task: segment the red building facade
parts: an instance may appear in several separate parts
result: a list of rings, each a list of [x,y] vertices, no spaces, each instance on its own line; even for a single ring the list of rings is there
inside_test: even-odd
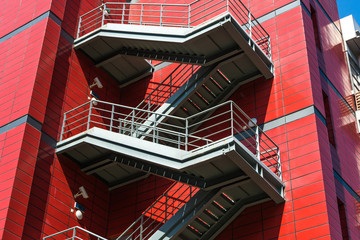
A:
[[[225,0],[226,11],[218,12],[220,1],[201,2],[203,9],[197,12],[198,32],[186,32],[192,20],[184,9],[193,1],[141,1],[117,5],[110,1],[102,1],[68,0],[54,1],[44,0],[34,2],[10,1],[4,2],[0,32],[1,90],[0,101],[0,235],[0,239],[39,239],[75,226],[79,226],[108,239],[115,239],[152,206],[173,183],[176,175],[179,183],[189,183],[203,193],[222,188],[207,201],[215,201],[217,195],[230,196],[227,201],[233,202],[234,198],[224,189],[239,180],[240,175],[256,185],[268,197],[248,202],[227,217],[214,232],[215,239],[360,239],[358,211],[360,180],[357,160],[360,156],[359,134],[356,123],[354,99],[344,49],[336,2],[332,0],[291,0],[243,1],[245,8],[237,2],[234,6]],[[222,87],[221,99],[210,102],[198,91],[194,94],[208,106],[204,108],[191,97],[185,95],[186,104],[173,107],[184,111],[177,117],[192,116],[190,105],[201,111],[230,100],[241,108],[264,132],[278,147],[281,156],[269,157],[281,162],[281,169],[270,163],[271,179],[263,179],[263,173],[253,174],[234,159],[216,159],[209,164],[216,169],[222,164],[235,164],[244,175],[233,173],[230,166],[219,179],[205,174],[211,171],[206,158],[200,166],[172,169],[181,160],[162,165],[161,161],[154,163],[155,155],[140,157],[127,148],[126,153],[112,149],[105,151],[103,145],[86,142],[93,148],[69,144],[80,134],[98,125],[90,123],[86,129],[64,129],[64,113],[89,102],[94,96],[102,101],[130,107],[124,113],[128,114],[142,101],[162,106],[168,104],[168,100],[190,82],[200,80],[191,78],[197,74],[210,81],[215,77],[214,71],[225,78],[230,84]],[[217,34],[205,36],[208,22],[227,12],[233,15],[248,8],[257,20],[250,28],[235,17],[241,27],[233,30],[232,21],[211,26],[222,27],[235,39],[233,44]],[[187,223],[181,229],[187,228],[194,235],[175,232],[176,239],[209,239],[206,234]],[[183,41],[173,52],[169,52],[176,33],[194,34],[194,42]],[[79,25],[89,11],[98,12],[103,25]],[[113,45],[104,46],[96,42],[98,38],[128,39],[117,49]],[[95,109],[103,106],[101,101],[93,107],[106,131],[113,122],[105,119],[106,113]],[[119,171],[101,161],[111,161],[123,167],[130,174],[118,179]],[[79,220],[73,211],[75,201],[83,206],[83,219]],[[212,113],[198,120],[213,126],[223,118],[211,120]],[[121,132],[128,122],[116,120],[116,134],[125,134],[128,130]],[[251,35],[251,28],[265,31],[271,39]],[[207,38],[223,52],[211,55],[214,48],[205,44]],[[107,25],[109,30],[103,34],[118,34],[97,36],[97,28]],[[89,197],[73,197],[83,185]],[[178,196],[177,201],[190,202],[193,195],[186,190],[186,200]],[[130,26],[126,29],[110,29],[110,24]],[[158,51],[150,50],[154,41],[161,41]],[[172,157],[171,150],[153,149],[159,156],[164,150]],[[91,86],[97,76],[103,87]],[[157,141],[168,141],[163,132]],[[146,122],[144,132],[156,135],[156,131],[149,132]],[[245,60],[237,60],[239,54],[245,54]],[[167,222],[170,218],[154,214]],[[157,13],[169,14],[156,19]],[[249,46],[243,46],[243,38],[249,42]],[[253,126],[245,120],[248,130]],[[194,51],[203,48],[205,54]],[[237,141],[245,145],[244,137]],[[146,35],[150,28],[155,33]],[[207,83],[199,82],[208,90]],[[205,152],[208,143],[202,143]],[[140,35],[132,38],[125,34]],[[219,131],[220,126],[209,131]],[[270,140],[263,140],[268,147]],[[136,31],[138,25],[145,28]],[[234,79],[240,83],[231,85]],[[155,165],[159,171],[151,170]]]

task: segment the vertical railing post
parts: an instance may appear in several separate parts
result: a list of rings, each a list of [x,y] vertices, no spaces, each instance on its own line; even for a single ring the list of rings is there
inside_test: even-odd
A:
[[[282,180],[282,172],[281,167],[280,152],[278,145],[277,147],[277,159],[278,171],[278,175],[281,180]]]
[[[188,28],[190,28],[191,24],[191,4],[187,5],[189,6],[188,9]]]
[[[186,117],[185,122],[185,151],[189,150],[188,149],[188,120]]]
[[[161,4],[160,7],[160,26],[162,26],[162,22],[163,18],[162,20],[163,16],[163,4]]]
[[[122,19],[121,24],[124,24],[124,20],[125,10],[125,3],[123,3],[123,8],[122,15]]]
[[[102,19],[101,24],[101,28],[104,24],[105,15],[106,9],[106,4],[107,3],[103,4]]]
[[[256,125],[256,153],[257,151],[256,155],[258,160],[260,160],[260,141],[259,130],[259,126]]]
[[[154,144],[156,142],[155,138],[156,140],[156,121],[157,117],[155,114],[155,119],[153,125],[153,140]]]
[[[248,16],[249,20],[248,18],[249,29],[249,33],[250,39],[249,40],[250,42],[248,43],[251,43],[252,37],[252,24],[251,17],[251,13],[249,10]]]
[[[112,104],[111,118],[110,121],[110,131],[112,131],[114,114],[114,105]]]
[[[233,103],[231,101],[230,104],[230,109],[231,117],[230,115],[231,121],[231,136],[234,136],[234,115],[233,111],[234,111],[233,107]]]
[[[143,15],[143,4],[141,4],[140,18],[140,25],[142,25]]]
[[[269,54],[267,54],[270,59],[271,57],[271,43],[270,36],[267,37],[268,41],[268,50],[267,48],[268,53]]]
[[[87,125],[87,129],[85,130],[88,130],[90,126],[91,117],[92,111],[92,109],[93,101],[90,101],[89,113],[88,118]]]
[[[229,7],[229,0],[227,0],[226,4],[227,6],[226,5],[227,12],[230,12]]]
[[[123,132],[123,125],[122,127],[123,123],[122,125],[122,119],[121,118],[117,119],[119,120],[119,133],[122,134]]]
[[[79,21],[79,23],[77,33],[77,39],[78,37],[79,39],[81,26],[82,16],[80,16]]]
[[[72,239],[75,240],[76,234],[76,228],[73,228],[73,234]]]
[[[135,114],[135,110],[133,110],[132,113],[131,128],[130,136],[133,136],[134,124]]]
[[[64,130],[65,126],[66,118],[67,113],[65,111],[62,125],[62,127],[60,135],[60,141],[64,140],[63,139]]]

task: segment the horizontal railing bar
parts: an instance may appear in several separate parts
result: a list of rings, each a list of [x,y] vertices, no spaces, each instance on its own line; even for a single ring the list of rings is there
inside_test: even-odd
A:
[[[213,133],[206,136],[206,138],[213,136],[219,133],[225,132],[230,129],[232,128],[229,127],[227,128],[225,128],[221,130],[214,132]]]
[[[194,132],[191,133],[193,134],[197,134],[204,131],[209,130],[207,129],[213,128],[224,123],[229,122],[231,123],[231,120],[230,119],[226,119],[224,120],[216,123],[216,124],[203,128],[200,129]]]
[[[67,115],[69,115],[67,114],[78,109],[85,106],[85,105],[89,104],[90,106],[90,102],[86,102],[82,104],[81,105],[70,110],[64,113]]]
[[[66,132],[67,133],[73,130],[83,126],[87,124],[88,123],[84,123],[76,127],[71,129],[72,130],[64,131],[63,136]]]
[[[266,138],[270,140],[275,146],[277,146],[276,143],[263,131],[259,126],[259,131],[266,136]],[[248,118],[250,119],[243,110],[242,110],[235,104],[234,103],[234,107],[240,111],[244,115]]]
[[[95,21],[95,20],[100,19],[102,18],[102,14],[101,14],[93,20],[91,20],[83,24],[82,27],[86,26],[90,24]],[[97,23],[93,25],[90,26],[93,26],[97,24],[99,23]]]
[[[69,120],[75,117],[88,111],[90,110],[88,109],[84,109],[84,110],[80,112],[75,114],[76,115],[71,115],[71,116],[66,118],[66,120]]]
[[[93,12],[94,11],[95,11],[104,7],[104,4],[101,5],[97,7],[92,10],[91,10],[88,12],[80,16],[80,20],[81,19],[85,18],[83,17]]]
[[[85,116],[75,121],[64,125],[64,127],[68,127],[75,124],[76,123],[81,121],[87,118],[89,116]],[[66,119],[66,122],[68,122],[68,119]]]
[[[230,113],[232,111],[230,110],[227,111],[222,113],[203,120],[197,122],[193,124],[189,125],[189,129],[190,129],[198,125],[200,125],[204,123],[212,120],[216,118],[218,118],[225,115]]]

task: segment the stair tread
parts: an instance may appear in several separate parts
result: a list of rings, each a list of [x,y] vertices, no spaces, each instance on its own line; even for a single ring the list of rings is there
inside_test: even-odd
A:
[[[211,92],[212,92],[217,96],[223,91],[213,80],[209,79],[209,80],[205,82],[207,83],[204,83],[205,86],[211,90]]]
[[[213,95],[210,91],[210,89],[207,89],[205,85],[201,85],[203,86],[199,88],[198,91],[209,103],[213,101],[214,100],[216,96]]]
[[[231,84],[231,82],[226,78],[227,77],[221,74],[221,73],[217,71],[214,75],[210,76],[222,87],[225,88]]]
[[[210,227],[207,226],[199,221],[200,220],[195,219],[194,221],[189,224],[203,234],[204,233],[208,230],[209,230]]]

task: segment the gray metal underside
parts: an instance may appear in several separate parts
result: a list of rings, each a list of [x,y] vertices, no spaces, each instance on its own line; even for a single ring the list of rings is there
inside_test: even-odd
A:
[[[187,117],[212,107],[223,102],[242,85],[260,77],[261,73],[252,64],[248,57],[243,52],[232,56],[217,64],[201,67],[194,76],[190,78],[188,82],[179,88],[156,112],[167,115],[172,115],[182,117]],[[222,82],[218,80],[219,76],[216,70],[220,70],[232,83],[223,85],[223,90],[218,92],[214,91],[214,87],[211,87],[210,78],[216,79],[220,83]],[[217,96],[213,98],[202,95],[207,99],[209,104],[203,103],[202,100],[197,98],[196,93],[203,94],[202,86],[206,86],[213,91]],[[187,102],[190,100],[194,102],[202,109],[195,109]],[[189,111],[187,114],[180,109],[185,106]]]
[[[148,70],[144,59],[153,59],[171,62],[178,62],[199,65],[210,65],[223,60],[235,54],[243,52],[246,56],[246,60],[241,63],[248,65],[241,68],[255,68],[267,79],[273,77],[273,65],[271,61],[256,44],[249,40],[249,36],[230,14],[223,14],[205,23],[193,28],[182,28],[116,24],[109,23],[98,29],[86,35],[75,40],[75,48],[80,49],[88,55],[97,65],[102,67],[118,80],[122,84],[130,80],[129,75],[135,75],[136,66],[140,65],[137,76],[143,72]],[[129,64],[131,73],[126,69]]]
[[[213,239],[246,208],[263,202],[271,200],[255,182],[248,178],[226,186],[209,191],[201,190],[193,197],[170,219],[157,231],[148,239],[153,240],[181,240],[185,239],[198,240],[209,240]],[[221,211],[213,205],[214,201],[220,204],[227,211]],[[205,212],[209,210],[218,216],[217,220],[213,219]],[[232,202],[228,202],[222,197],[223,193],[234,201]],[[191,230],[196,228],[197,232]],[[207,226],[202,223],[206,222]]]
[[[360,38],[353,38],[346,41],[346,44],[347,42],[349,48],[350,48],[352,53],[356,56],[360,56]]]
[[[283,202],[283,182],[261,162],[234,137],[227,138],[209,147],[201,149],[195,152],[189,152],[140,139],[112,132],[98,128],[92,128],[92,129],[67,139],[58,143],[56,152],[59,154],[64,154],[75,160],[86,173],[91,174],[95,174],[108,183],[109,187],[114,187],[122,183],[130,182],[145,175],[140,173],[149,173],[168,178],[206,189],[212,189],[238,181],[245,177],[249,177],[255,181],[264,191],[271,198],[276,202]]]

